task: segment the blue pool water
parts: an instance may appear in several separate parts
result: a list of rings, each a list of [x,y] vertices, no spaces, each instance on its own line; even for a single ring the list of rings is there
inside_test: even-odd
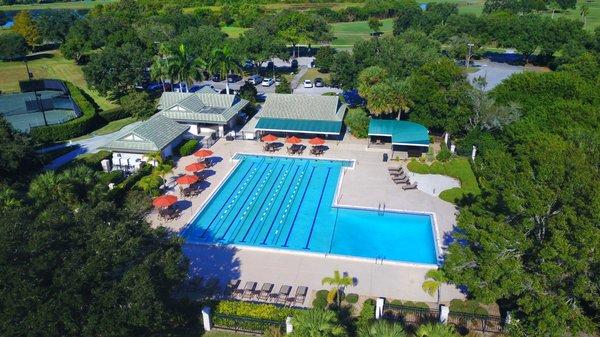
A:
[[[217,243],[243,245],[372,258],[419,263],[436,264],[437,260],[431,217],[427,215],[332,207],[339,178],[344,166],[350,166],[351,162],[244,155],[237,155],[240,161],[235,169],[192,223],[182,231],[182,235],[189,243]]]

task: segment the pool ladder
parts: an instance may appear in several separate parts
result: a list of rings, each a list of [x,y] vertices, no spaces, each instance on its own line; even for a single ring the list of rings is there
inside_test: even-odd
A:
[[[378,210],[378,215],[383,216],[385,212],[386,207],[385,203],[379,203]]]

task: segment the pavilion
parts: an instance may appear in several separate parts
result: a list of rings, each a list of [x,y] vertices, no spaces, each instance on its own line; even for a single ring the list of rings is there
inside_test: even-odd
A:
[[[380,145],[386,143],[391,143],[392,151],[423,152],[427,152],[429,145],[429,133],[426,127],[418,123],[407,121],[384,119],[371,119],[368,132],[369,140],[369,146]]]

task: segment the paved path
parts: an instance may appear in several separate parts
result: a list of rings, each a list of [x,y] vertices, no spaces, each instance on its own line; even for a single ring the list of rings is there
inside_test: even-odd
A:
[[[475,72],[467,74],[468,80],[472,83],[475,78],[479,77],[483,77],[487,80],[487,85],[484,90],[488,91],[491,90],[507,78],[516,73],[520,73],[524,71],[524,66],[517,66],[504,63],[493,62],[488,60],[483,60],[479,61],[474,61],[475,66],[479,68],[479,70]]]
[[[300,83],[299,83],[302,77],[307,72],[308,68],[309,67],[303,66],[299,69],[298,73],[292,78],[291,85],[292,90],[296,89]]]
[[[96,136],[86,139],[74,141],[70,141],[65,143],[56,145],[42,149],[41,152],[46,152],[62,148],[71,145],[78,145],[77,149],[62,156],[57,158],[49,164],[45,166],[45,170],[55,170],[70,162],[79,155],[87,153],[93,153],[98,152],[100,147],[113,140],[124,135],[129,132],[134,128],[141,124],[141,121],[124,126],[123,128],[116,132],[104,135]]]

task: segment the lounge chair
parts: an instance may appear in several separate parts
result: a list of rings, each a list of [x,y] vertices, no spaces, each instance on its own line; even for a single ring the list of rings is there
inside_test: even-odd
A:
[[[397,184],[409,184],[410,182],[409,178],[407,177],[406,177],[402,179],[393,179],[393,182]]]
[[[229,281],[225,290],[225,294],[226,296],[230,296],[234,294],[234,293],[238,288],[241,282],[239,279],[234,279]]]
[[[291,292],[291,288],[293,287],[286,285],[282,285],[276,298],[275,299],[276,303],[285,303],[288,297]]]
[[[398,179],[403,179],[407,177],[406,173],[402,172],[403,173],[391,173],[389,174],[393,177],[391,178]]]
[[[251,299],[255,294],[255,290],[257,283],[255,282],[249,281],[245,283],[244,289],[242,295],[242,299]]]
[[[262,301],[267,301],[269,298],[274,287],[274,284],[270,283],[264,283],[258,295],[258,299]]]
[[[402,189],[405,190],[415,189],[417,188],[417,184],[415,181],[415,183],[404,186],[402,186]]]
[[[387,169],[391,172],[403,172],[403,167],[401,166],[399,167],[395,167],[397,168],[391,167],[390,167]]]
[[[304,286],[299,286],[296,291],[293,305],[303,305],[304,301],[305,301],[308,290],[308,288]]]

